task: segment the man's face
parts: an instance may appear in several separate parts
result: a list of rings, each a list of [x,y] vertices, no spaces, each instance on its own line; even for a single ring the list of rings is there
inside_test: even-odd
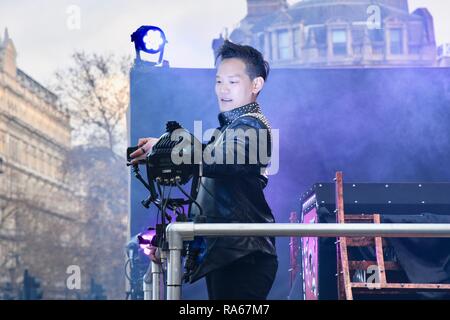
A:
[[[247,73],[245,64],[242,60],[235,58],[228,59],[223,59],[217,69],[215,91],[218,99],[219,107],[221,112],[229,111],[255,101],[256,99],[255,87],[253,82]]]

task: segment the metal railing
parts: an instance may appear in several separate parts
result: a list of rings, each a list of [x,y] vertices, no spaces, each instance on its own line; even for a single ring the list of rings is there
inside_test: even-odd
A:
[[[169,224],[166,229],[169,248],[169,253],[167,261],[168,265],[167,284],[167,300],[181,300],[182,270],[181,252],[183,249],[183,242],[193,240],[195,236],[211,237],[224,236],[286,236],[309,237],[358,237],[362,236],[373,237],[410,238],[450,238],[450,224],[365,224],[361,223],[353,224],[307,224],[275,223],[271,224],[263,223],[259,224],[253,223],[217,223],[212,224],[208,223],[177,223]],[[151,264],[155,277],[152,279],[159,282],[160,267],[153,263]],[[153,299],[161,297],[159,290],[159,286],[153,283]]]

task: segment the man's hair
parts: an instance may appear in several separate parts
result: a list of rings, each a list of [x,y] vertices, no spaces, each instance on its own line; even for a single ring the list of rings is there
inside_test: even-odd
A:
[[[255,79],[257,77],[262,77],[265,81],[269,74],[270,68],[268,62],[264,60],[263,55],[257,50],[251,46],[234,44],[226,39],[223,44],[218,51],[216,58],[216,65],[219,58],[221,62],[222,60],[234,58],[240,59],[244,62],[246,66],[246,70],[251,80]]]

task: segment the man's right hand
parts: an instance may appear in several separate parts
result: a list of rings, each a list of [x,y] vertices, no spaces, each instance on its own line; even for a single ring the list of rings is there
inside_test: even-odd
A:
[[[158,264],[160,264],[162,263],[160,257],[160,249],[156,247],[152,246],[150,246],[150,252],[149,256],[152,261]]]
[[[138,150],[130,154],[130,158],[132,159],[130,163],[133,165],[138,164],[139,161],[145,159],[147,154],[151,152],[153,146],[157,143],[159,139],[157,138],[151,137],[147,137],[149,138],[140,138],[138,141]]]

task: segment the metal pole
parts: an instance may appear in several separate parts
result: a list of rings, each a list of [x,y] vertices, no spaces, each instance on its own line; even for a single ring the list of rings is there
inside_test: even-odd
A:
[[[161,265],[152,261],[151,260],[152,286],[152,300],[159,300],[161,299],[160,292],[160,281],[161,269]]]
[[[168,272],[167,285],[167,300],[181,300],[181,283],[182,279],[181,260],[181,251],[183,248],[183,240],[193,240],[194,223],[172,223],[167,226],[166,232],[168,240],[169,246]]]
[[[151,277],[152,269],[152,265],[150,264],[143,278],[143,284],[144,300],[151,300],[152,296],[151,281],[152,281]]]
[[[182,278],[181,267],[181,250],[176,249],[172,249],[169,254],[168,265],[169,265],[167,285],[167,300],[181,300],[181,282]]]
[[[159,255],[161,262],[159,266],[160,266],[160,275],[163,275],[163,272],[167,266],[168,259],[167,256],[167,250],[161,250],[160,248],[156,251],[159,252]],[[159,288],[160,295],[160,299],[164,300],[167,298],[166,297],[165,279],[160,276],[160,280],[158,290]]]
[[[181,298],[181,251],[183,247],[183,241],[193,240],[194,236],[216,237],[219,236],[287,236],[310,237],[358,237],[362,236],[375,237],[414,238],[450,238],[450,224],[302,224],[280,223],[270,224],[264,223],[260,224],[254,223],[219,223],[215,224],[205,223],[194,224],[193,222],[183,223],[176,222],[169,224],[166,230],[168,237],[169,246],[168,275],[168,300],[177,300]]]
[[[298,224],[283,223],[269,224],[259,224],[255,223],[231,224],[224,223],[210,224],[202,224],[193,225],[193,236],[288,236],[311,237],[358,237],[362,236],[375,237],[414,238],[450,238],[450,224],[362,224]],[[180,234],[186,234],[187,227],[179,226]]]
[[[161,284],[162,264],[165,263],[165,255],[161,254],[161,263],[156,263],[151,260],[148,268],[143,278],[143,282],[144,300],[161,300]],[[157,258],[159,255],[157,253]]]

